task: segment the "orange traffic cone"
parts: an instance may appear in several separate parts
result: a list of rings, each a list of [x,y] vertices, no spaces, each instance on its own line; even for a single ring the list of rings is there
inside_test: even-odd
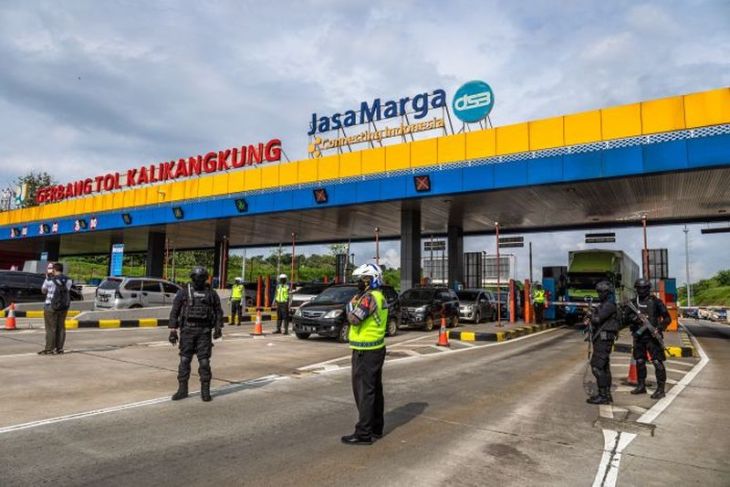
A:
[[[628,375],[626,382],[629,385],[637,385],[638,381],[636,362],[634,358],[632,356],[630,363],[630,365]]]
[[[9,307],[5,325],[5,330],[15,330],[16,328],[15,308],[15,304],[11,303]]]
[[[446,319],[442,314],[437,346],[443,346],[448,347],[450,346],[448,338],[448,333],[446,329]]]
[[[261,314],[261,310],[257,309],[256,315],[256,319],[253,332],[250,334],[255,336],[259,336],[263,335],[262,324]]]

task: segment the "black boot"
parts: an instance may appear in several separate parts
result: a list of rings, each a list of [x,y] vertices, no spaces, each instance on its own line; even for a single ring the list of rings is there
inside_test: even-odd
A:
[[[202,382],[201,385],[201,397],[202,401],[207,402],[211,401],[212,399],[211,395],[210,394],[210,383],[208,382]]]
[[[646,394],[647,393],[646,386],[644,381],[639,381],[636,386],[630,393],[634,395],[642,394]]]
[[[591,397],[586,400],[587,403],[600,405],[601,404],[610,404],[611,402],[610,394],[607,388],[599,388],[598,394]]]
[[[658,382],[657,385],[656,391],[650,396],[652,399],[660,399],[664,397],[665,397],[665,384],[662,382]]]
[[[176,393],[172,396],[172,400],[175,401],[188,397],[188,382],[186,381],[179,381],[179,387]]]

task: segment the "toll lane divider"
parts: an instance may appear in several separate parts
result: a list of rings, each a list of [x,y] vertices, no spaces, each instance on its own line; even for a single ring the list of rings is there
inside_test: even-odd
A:
[[[118,328],[145,328],[166,327],[169,323],[169,319],[159,319],[152,318],[148,319],[118,320],[109,319],[107,320],[65,320],[65,329],[97,328],[103,329]],[[255,316],[246,315],[242,317],[242,322],[251,322],[255,321]],[[262,314],[262,321],[269,321],[273,319],[271,314]],[[226,325],[230,323],[229,317],[226,317],[225,321]]]
[[[44,318],[44,310],[34,310],[20,311],[16,310],[14,313],[16,318]],[[69,310],[67,316],[71,317],[76,316],[82,312],[79,310]],[[8,311],[6,310],[0,310],[0,318],[4,318],[7,317]]]
[[[492,332],[451,331],[448,336],[449,339],[465,341],[481,341],[502,342],[548,329],[564,325],[563,321],[556,321],[542,324],[527,325],[507,330],[503,330]]]
[[[665,347],[665,353],[668,357],[683,358],[697,356],[694,347],[690,343],[689,347],[685,345],[681,346],[669,346]],[[622,353],[633,354],[633,348],[632,344],[620,343],[614,344],[614,351],[618,353]]]

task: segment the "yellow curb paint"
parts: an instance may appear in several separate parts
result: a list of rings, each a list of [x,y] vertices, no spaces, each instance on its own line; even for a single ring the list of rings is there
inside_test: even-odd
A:
[[[156,319],[140,319],[139,322],[139,327],[157,327],[158,325],[158,320]]]
[[[497,342],[501,342],[506,340],[505,332],[497,332],[496,334]]]
[[[99,320],[99,328],[118,328],[122,325],[120,320]]]
[[[68,329],[77,329],[78,327],[78,321],[76,320],[66,320],[65,323],[65,328]]]
[[[43,318],[44,316],[44,312],[42,311],[35,310],[31,311],[30,310],[26,312],[26,318]]]
[[[460,335],[460,340],[465,341],[475,341],[475,333],[473,332],[461,332]]]

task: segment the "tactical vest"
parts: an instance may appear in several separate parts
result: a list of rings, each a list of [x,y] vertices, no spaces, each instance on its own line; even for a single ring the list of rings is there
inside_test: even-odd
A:
[[[244,286],[240,284],[234,284],[232,288],[231,299],[235,301],[239,301],[242,300],[242,295]]]
[[[195,324],[210,323],[212,327],[213,309],[212,300],[210,296],[211,291],[207,289],[200,291],[194,290],[191,285],[188,285],[188,295],[185,314],[187,322]]]
[[[636,296],[635,303],[637,308],[641,313],[647,317],[649,321],[655,328],[660,329],[658,322],[658,312],[657,299],[652,295],[650,295],[645,302],[641,303],[640,298]],[[644,326],[641,324],[631,323],[630,327],[631,331],[636,331]],[[642,337],[650,338],[651,334],[646,329],[641,336]]]
[[[385,304],[384,296],[380,290],[373,290],[368,293],[375,299],[377,308],[375,312],[367,317],[363,322],[358,325],[350,325],[348,336],[350,348],[354,350],[375,350],[383,348],[385,344],[384,340],[385,336],[388,318],[388,311],[384,304]]]
[[[289,290],[288,285],[283,284],[279,284],[276,289],[275,300],[278,303],[284,303],[288,302]]]

